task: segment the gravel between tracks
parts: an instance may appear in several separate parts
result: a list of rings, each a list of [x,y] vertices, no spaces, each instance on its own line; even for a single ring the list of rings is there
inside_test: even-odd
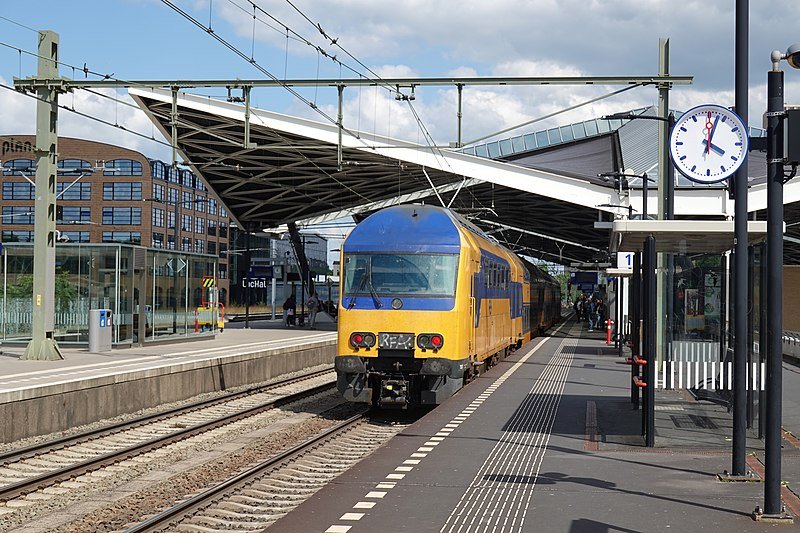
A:
[[[183,441],[84,476],[76,480],[85,483],[85,487],[38,501],[2,516],[2,532],[22,525],[25,531],[59,531],[63,532],[118,531],[126,524],[152,513],[206,487],[223,481],[236,473],[305,439],[336,422],[328,408],[341,401],[338,393],[333,392],[310,399],[287,408],[273,410],[203,434],[188,441]],[[64,525],[65,517],[75,518],[71,523]],[[350,412],[351,406],[339,406],[343,410]],[[316,413],[327,411],[321,416]]]

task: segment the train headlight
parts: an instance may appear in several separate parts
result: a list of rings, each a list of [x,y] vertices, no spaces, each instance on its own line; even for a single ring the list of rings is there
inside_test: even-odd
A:
[[[353,332],[350,337],[350,343],[353,347],[358,348],[366,348],[368,349],[374,346],[376,342],[376,337],[373,333],[365,332]]]
[[[427,358],[424,362],[420,372],[425,375],[450,375],[452,370],[452,363],[450,360],[441,358]]]
[[[355,356],[337,356],[335,359],[335,368],[337,372],[352,374],[362,374],[366,373],[366,368],[362,358]]]
[[[432,349],[436,351],[443,347],[444,341],[443,335],[436,333],[422,333],[417,336],[417,346],[423,350],[428,349]]]

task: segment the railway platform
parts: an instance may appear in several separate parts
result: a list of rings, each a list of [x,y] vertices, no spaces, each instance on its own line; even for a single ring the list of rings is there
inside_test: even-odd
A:
[[[300,327],[285,328],[280,321],[250,321],[250,329],[245,329],[242,323],[229,323],[224,332],[206,340],[118,349],[103,353],[89,353],[85,347],[75,348],[61,346],[65,359],[58,361],[20,361],[24,347],[3,346],[0,356],[0,420],[0,442],[8,442],[31,436],[51,433],[170,402],[180,401],[200,394],[268,380],[278,375],[322,364],[332,364],[335,350],[336,334],[334,323],[318,324],[315,331]]]
[[[641,411],[633,409],[630,400],[630,368],[598,333],[590,333],[570,320],[545,337],[535,339],[483,375],[273,525],[271,529],[283,532],[353,533],[379,531],[452,532],[558,532],[581,533],[713,531],[761,532],[793,529],[797,527],[753,521],[750,514],[763,503],[763,484],[757,481],[764,443],[753,437],[748,442],[748,464],[755,474],[752,482],[721,482],[717,475],[731,468],[731,416],[723,406],[694,400],[684,391],[658,391],[656,403],[656,447],[646,449],[641,432]],[[800,450],[791,439],[784,442],[783,478],[787,483],[782,497],[789,513],[797,516],[800,484]]]

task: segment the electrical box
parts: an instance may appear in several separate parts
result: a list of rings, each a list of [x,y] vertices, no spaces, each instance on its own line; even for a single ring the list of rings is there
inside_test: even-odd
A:
[[[784,138],[785,146],[784,153],[787,163],[800,163],[800,107],[787,108],[787,114],[784,122],[785,126],[784,132]]]

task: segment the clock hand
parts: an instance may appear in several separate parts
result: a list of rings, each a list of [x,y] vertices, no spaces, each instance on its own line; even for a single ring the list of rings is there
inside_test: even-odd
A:
[[[712,142],[711,144],[710,142],[710,148],[720,155],[724,155],[725,151],[716,145]],[[706,140],[702,140],[703,145],[708,146],[708,144]]]
[[[703,142],[705,145],[705,152],[710,153],[711,136],[711,132],[713,127],[711,120],[711,113],[712,112],[708,111],[707,118],[704,129],[706,133],[706,138]]]
[[[709,144],[713,138],[716,128],[720,119],[720,118],[719,114],[715,119],[713,125],[713,126],[709,134]]]

